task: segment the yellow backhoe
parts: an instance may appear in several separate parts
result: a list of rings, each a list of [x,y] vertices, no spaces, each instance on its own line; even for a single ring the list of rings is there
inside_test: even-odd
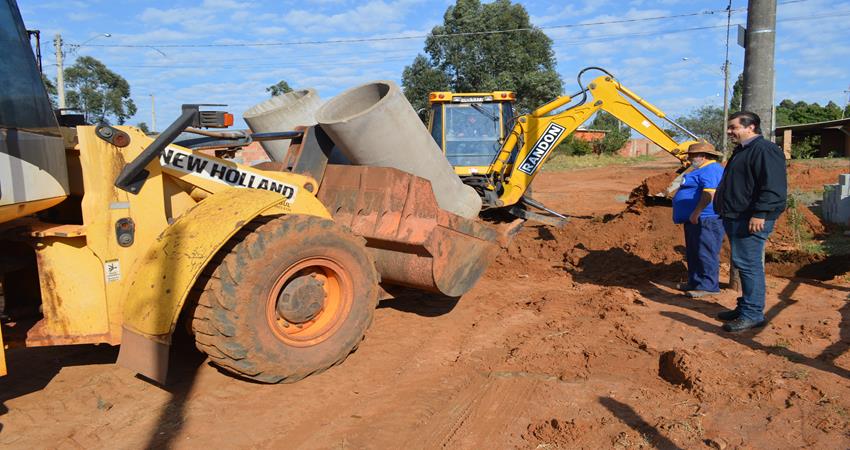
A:
[[[665,113],[621,84],[613,75],[601,68],[589,67],[580,71],[577,78],[580,90],[574,94],[559,97],[527,114],[515,115],[513,91],[501,91],[482,93],[434,92],[430,94],[429,129],[462,180],[477,190],[485,208],[505,208],[515,215],[558,225],[563,223],[564,216],[533,200],[528,193],[532,182],[554,150],[563,140],[599,111],[606,111],[652,141],[686,165],[686,152],[689,145],[700,140],[697,136],[667,117]],[[652,120],[649,114],[669,123],[694,139],[678,143]],[[592,70],[604,72],[585,86],[582,80],[584,74]],[[540,214],[529,211],[526,206],[542,210],[548,214]]]

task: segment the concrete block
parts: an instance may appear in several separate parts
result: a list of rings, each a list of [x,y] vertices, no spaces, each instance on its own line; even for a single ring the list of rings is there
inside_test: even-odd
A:
[[[841,174],[838,178],[838,183],[825,185],[824,186],[822,209],[825,222],[845,224],[850,220],[850,174]]]

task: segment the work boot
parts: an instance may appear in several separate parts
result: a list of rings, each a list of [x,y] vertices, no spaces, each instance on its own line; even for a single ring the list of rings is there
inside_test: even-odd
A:
[[[686,296],[687,295],[692,298],[700,298],[706,296],[714,295],[718,293],[717,292],[713,292],[701,290],[691,290],[686,292]]]
[[[692,285],[691,285],[687,282],[681,282],[676,284],[676,289],[685,292],[690,291],[694,289]]]
[[[734,308],[733,310],[729,310],[718,313],[716,317],[718,320],[726,322],[735,320],[740,316],[740,312]]]
[[[755,321],[740,317],[739,317],[723,325],[723,329],[728,332],[739,332],[760,327],[765,325],[766,321]]]

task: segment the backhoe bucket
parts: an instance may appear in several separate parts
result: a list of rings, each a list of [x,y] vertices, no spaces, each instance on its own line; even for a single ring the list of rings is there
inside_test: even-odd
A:
[[[453,297],[461,296],[474,286],[498,251],[499,234],[496,230],[473,219],[468,219],[441,209],[438,205],[428,180],[394,168],[338,165],[327,165],[318,196],[337,222],[350,228],[354,234],[364,237],[374,258],[383,283],[412,287]]]

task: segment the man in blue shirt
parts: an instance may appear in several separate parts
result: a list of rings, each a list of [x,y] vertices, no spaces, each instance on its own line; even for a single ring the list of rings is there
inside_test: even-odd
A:
[[[719,256],[724,234],[722,219],[714,211],[712,203],[715,191],[723,176],[723,168],[717,161],[721,154],[708,142],[697,142],[688,148],[688,159],[694,169],[684,175],[684,179],[673,199],[673,223],[684,225],[688,281],[677,286],[692,298],[696,298],[719,292]]]

